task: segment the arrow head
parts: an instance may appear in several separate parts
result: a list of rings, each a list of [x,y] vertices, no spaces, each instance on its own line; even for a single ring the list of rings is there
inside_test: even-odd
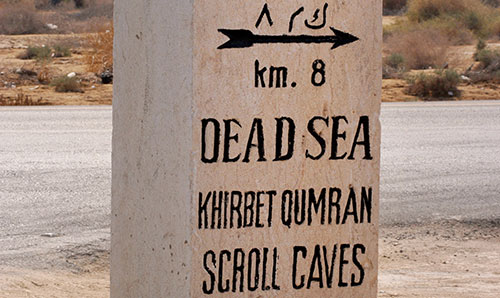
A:
[[[356,41],[360,39],[359,38],[355,36],[345,32],[338,30],[333,27],[329,27],[333,32],[336,38],[331,49],[334,49],[339,47]]]
[[[229,29],[218,29],[218,33],[219,32],[227,36],[229,39],[227,42],[219,46],[218,49],[237,48],[247,48],[252,46],[254,42],[254,35],[251,31],[243,29],[235,29],[237,30]]]

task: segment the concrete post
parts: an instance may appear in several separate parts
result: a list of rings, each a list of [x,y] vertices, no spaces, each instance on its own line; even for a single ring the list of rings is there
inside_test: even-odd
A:
[[[382,0],[326,1],[237,1],[233,0],[187,1],[141,1],[123,0],[115,2],[115,84],[113,108],[113,167],[111,297],[377,297],[377,281],[380,132],[379,120],[381,83]]]

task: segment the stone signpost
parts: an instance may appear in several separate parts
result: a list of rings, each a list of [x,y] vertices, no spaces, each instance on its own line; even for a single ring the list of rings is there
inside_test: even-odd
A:
[[[111,297],[377,297],[380,127],[379,121],[381,82],[382,0],[277,1],[193,0],[146,1],[124,0],[115,2],[115,78],[113,154]]]

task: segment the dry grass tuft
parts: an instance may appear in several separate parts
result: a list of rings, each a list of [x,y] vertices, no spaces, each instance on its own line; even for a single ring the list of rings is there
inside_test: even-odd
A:
[[[457,87],[460,82],[460,78],[457,72],[453,70],[446,70],[444,71],[440,70],[431,74],[425,73],[421,73],[417,75],[409,77],[407,80],[409,84],[407,91],[408,94],[421,97],[422,98],[446,98],[459,96],[460,93]]]
[[[58,92],[74,92],[83,93],[83,90],[81,89],[81,85],[75,76],[71,78],[66,76],[62,76],[55,79],[51,82],[51,85],[55,86],[55,91]]]
[[[107,70],[112,72],[113,66],[113,27],[112,23],[107,25],[100,28],[97,33],[92,33],[87,35],[86,41],[87,45],[91,50],[84,55],[84,60],[87,66],[88,71],[98,74],[103,72]]]

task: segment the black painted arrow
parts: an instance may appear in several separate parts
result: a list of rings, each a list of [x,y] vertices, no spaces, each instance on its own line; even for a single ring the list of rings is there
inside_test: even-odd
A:
[[[242,29],[219,29],[218,31],[230,38],[227,42],[219,46],[218,49],[243,48],[251,47],[255,44],[260,44],[283,43],[287,44],[292,43],[304,43],[308,44],[313,43],[333,43],[331,50],[356,41],[360,39],[359,38],[348,33],[338,30],[333,27],[329,27],[335,35],[323,36],[301,35],[255,35],[250,30]]]

